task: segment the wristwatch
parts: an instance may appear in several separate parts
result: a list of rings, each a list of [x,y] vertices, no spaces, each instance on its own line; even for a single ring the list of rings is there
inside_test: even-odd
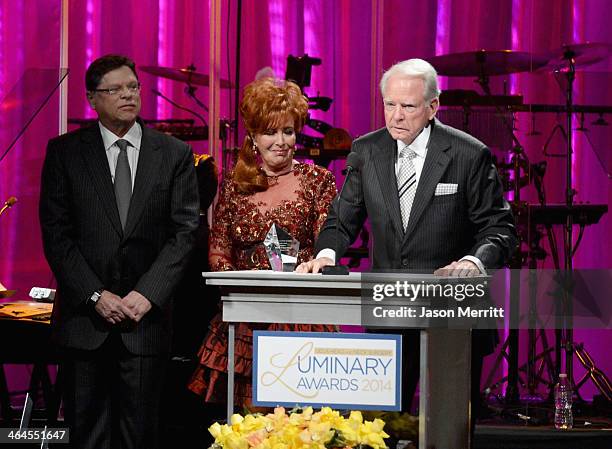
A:
[[[87,303],[93,305],[91,306],[95,306],[102,294],[103,289],[101,289],[94,292],[87,301]]]

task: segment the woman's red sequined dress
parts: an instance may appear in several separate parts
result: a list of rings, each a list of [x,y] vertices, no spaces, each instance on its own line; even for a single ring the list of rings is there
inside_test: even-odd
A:
[[[336,193],[334,175],[323,167],[295,162],[291,173],[269,180],[270,187],[266,191],[246,195],[238,192],[232,178],[232,173],[225,179],[215,213],[215,220],[211,230],[209,248],[209,263],[212,271],[247,270],[269,270],[270,266],[262,243],[272,224],[282,227],[294,238],[300,241],[298,264],[313,258],[314,242],[326,218],[329,207]],[[227,324],[221,320],[221,312],[210,323],[209,331],[199,352],[200,363],[189,384],[191,390],[211,402],[225,402],[227,388]],[[270,324],[239,323],[236,327],[235,352],[235,404],[250,405],[251,398],[252,330],[257,329],[308,332],[334,331],[335,327],[326,325]]]

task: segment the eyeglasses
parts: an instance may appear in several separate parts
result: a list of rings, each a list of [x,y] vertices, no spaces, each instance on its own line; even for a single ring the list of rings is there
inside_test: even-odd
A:
[[[95,89],[92,91],[97,92],[104,93],[110,96],[117,96],[125,90],[131,94],[137,94],[140,92],[141,84],[139,83],[135,83],[122,86],[103,89]]]

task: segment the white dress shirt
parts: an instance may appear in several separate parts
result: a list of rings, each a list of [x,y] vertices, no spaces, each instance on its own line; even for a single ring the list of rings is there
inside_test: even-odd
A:
[[[409,146],[414,151],[416,155],[412,160],[415,170],[416,181],[418,186],[423,168],[428,149],[427,146],[430,136],[432,127],[429,124],[414,140]],[[400,158],[401,150],[407,145],[403,142],[399,140],[396,141],[397,147],[395,166],[396,178],[400,167]],[[473,262],[478,268],[482,274],[486,274],[486,269],[479,259],[470,255],[466,255],[460,259],[460,261],[467,260]],[[335,264],[335,251],[330,248],[325,248],[318,253],[316,258],[325,257],[332,259]]]
[[[127,148],[127,155],[131,173],[132,183],[132,190],[133,190],[136,174],[141,143],[142,137],[142,129],[139,123],[135,123],[126,134],[122,137],[117,136],[100,122],[98,122],[108,162],[113,184],[117,161],[120,150],[116,143],[117,140],[124,139],[130,143]]]
[[[403,142],[399,140],[396,141],[397,147],[395,166],[396,180],[399,173],[400,165],[400,155],[403,148],[407,146],[415,152],[416,156],[412,160],[415,172],[417,187],[420,179],[427,153],[427,146],[431,132],[431,126],[427,126],[414,140],[410,145],[407,145]]]

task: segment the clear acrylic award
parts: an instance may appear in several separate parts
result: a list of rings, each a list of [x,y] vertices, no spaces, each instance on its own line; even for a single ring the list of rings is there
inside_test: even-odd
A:
[[[273,271],[281,271],[290,272],[294,271],[297,260],[300,243],[295,239],[284,229],[273,223],[264,240],[263,244],[271,267]]]

